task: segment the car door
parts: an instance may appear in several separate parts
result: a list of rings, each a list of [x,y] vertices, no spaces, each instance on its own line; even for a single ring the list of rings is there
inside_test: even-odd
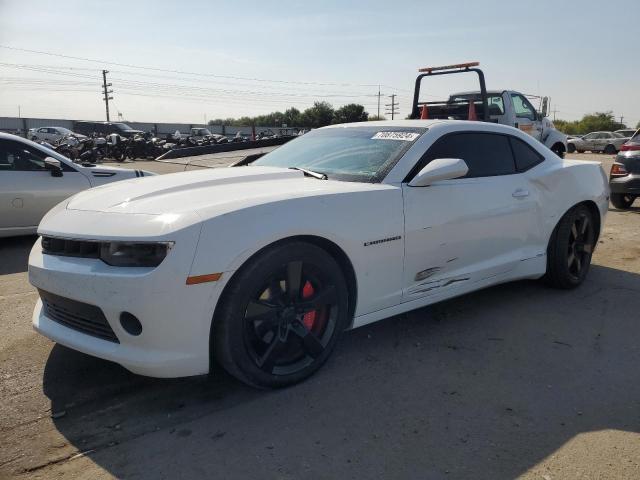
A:
[[[44,160],[48,156],[45,152],[18,141],[4,139],[0,139],[0,228],[30,227],[37,226],[45,213],[58,203],[79,191],[90,187],[89,179],[69,165],[63,164],[63,176],[53,177],[50,170],[46,170]]]
[[[538,121],[536,111],[529,101],[521,94],[515,92],[511,92],[511,99],[516,119],[516,123],[514,126],[537,139],[540,140],[542,132],[541,122]]]
[[[410,178],[403,185],[405,217],[405,242],[404,295],[405,301],[436,294],[507,273],[522,261],[540,255],[540,242],[536,240],[536,232],[541,232],[541,222],[536,191],[525,174],[517,171],[508,135],[473,132],[461,132],[446,135],[435,142],[421,159],[414,173],[436,158],[462,158],[467,164],[470,172],[463,178],[439,181],[425,187],[412,187],[408,185]]]

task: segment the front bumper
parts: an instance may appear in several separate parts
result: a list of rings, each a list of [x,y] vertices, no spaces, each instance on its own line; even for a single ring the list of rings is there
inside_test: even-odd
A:
[[[65,346],[91,355],[118,363],[134,373],[156,377],[177,377],[204,374],[209,371],[209,338],[214,309],[222,287],[220,282],[186,285],[198,238],[199,231],[191,231],[177,239],[174,248],[157,268],[128,268],[110,266],[96,259],[43,255],[39,239],[33,247],[29,261],[29,281],[37,288],[58,296],[98,307],[117,338],[117,342],[103,339],[72,328],[47,315],[41,300],[38,301],[32,318],[34,330]],[[142,332],[138,335],[128,334],[120,322],[122,312],[128,312],[136,316],[142,325]]]

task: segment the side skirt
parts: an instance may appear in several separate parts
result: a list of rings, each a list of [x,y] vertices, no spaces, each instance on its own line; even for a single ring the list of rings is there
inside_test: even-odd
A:
[[[441,293],[395,305],[387,308],[355,317],[352,328],[357,328],[376,321],[420,308],[445,300],[485,288],[503,283],[519,280],[528,279],[536,279],[542,277],[546,272],[546,255],[543,255],[521,261],[519,265],[514,269],[508,272],[480,280],[473,283],[461,283],[458,287],[446,290]]]

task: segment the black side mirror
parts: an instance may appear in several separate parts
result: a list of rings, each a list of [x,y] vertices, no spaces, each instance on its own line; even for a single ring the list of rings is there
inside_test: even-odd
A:
[[[55,177],[59,177],[63,176],[62,166],[60,161],[51,157],[44,158],[45,168],[51,172],[51,176]]]

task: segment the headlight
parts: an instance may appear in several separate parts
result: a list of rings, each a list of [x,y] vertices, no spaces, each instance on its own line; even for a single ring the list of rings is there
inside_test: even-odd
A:
[[[106,242],[101,244],[100,251],[100,259],[109,265],[127,267],[156,267],[163,261],[173,244],[172,242],[135,243],[129,242]]]

